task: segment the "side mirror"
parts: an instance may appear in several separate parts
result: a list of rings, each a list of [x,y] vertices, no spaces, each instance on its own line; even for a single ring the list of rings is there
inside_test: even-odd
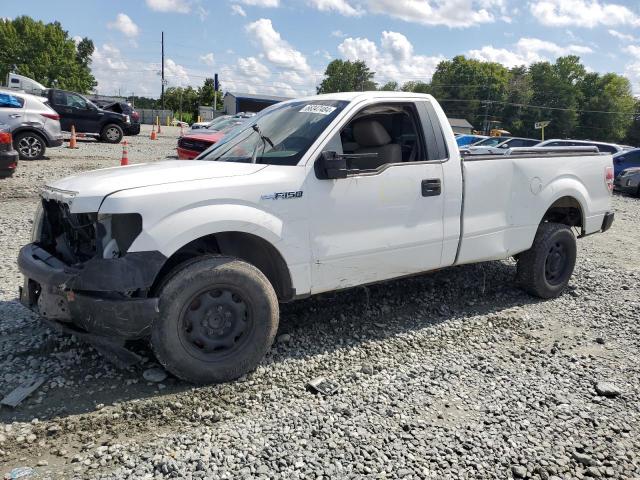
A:
[[[335,151],[325,151],[319,156],[314,165],[315,172],[318,179],[343,179],[347,177],[347,162],[345,157],[337,154]]]

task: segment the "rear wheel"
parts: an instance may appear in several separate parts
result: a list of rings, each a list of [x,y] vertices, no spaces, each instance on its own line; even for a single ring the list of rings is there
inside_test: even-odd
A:
[[[124,134],[122,129],[119,125],[115,124],[108,124],[102,129],[101,136],[101,140],[108,143],[119,143],[122,139]]]
[[[14,147],[18,152],[20,160],[35,160],[42,159],[46,150],[46,144],[43,138],[39,135],[33,132],[20,132],[14,138]]]
[[[517,267],[517,275],[521,287],[530,294],[543,298],[554,298],[560,295],[566,287],[573,272],[575,265],[577,249],[575,236],[569,227],[563,224],[553,223],[542,223],[538,229],[532,247],[527,251],[519,255]]]
[[[190,261],[176,268],[163,283],[159,291],[160,317],[153,325],[151,343],[156,356],[166,369],[181,379],[194,383],[217,383],[229,381],[255,369],[271,346],[278,326],[279,309],[276,295],[272,286],[260,270],[250,264],[230,257],[208,256],[194,261]]]

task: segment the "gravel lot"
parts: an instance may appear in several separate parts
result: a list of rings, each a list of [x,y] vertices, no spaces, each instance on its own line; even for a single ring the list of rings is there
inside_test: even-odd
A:
[[[158,382],[145,381],[142,373],[157,366],[145,344],[134,346],[145,358],[145,364],[120,372],[90,347],[50,330],[14,300],[21,279],[14,261],[20,246],[29,240],[37,189],[45,181],[93,168],[118,165],[121,147],[82,142],[79,150],[51,149],[48,161],[21,163],[17,177],[0,183],[0,397],[34,375],[47,374],[46,383],[16,409],[0,406],[0,475],[22,465],[36,470],[40,478],[354,478],[369,476],[375,478],[640,478],[640,328],[638,318],[640,282],[640,200],[614,195],[616,221],[609,232],[580,240],[578,265],[569,290],[557,300],[543,302],[525,295],[513,285],[514,263],[509,261],[464,266],[377,286],[313,298],[283,306],[279,336],[270,354],[257,371],[232,384],[196,388],[169,377]],[[151,142],[145,136],[131,138],[130,161],[152,161],[175,155],[176,128],[164,128],[160,141]],[[305,382],[321,374],[340,385],[337,394],[327,397],[305,391]]]

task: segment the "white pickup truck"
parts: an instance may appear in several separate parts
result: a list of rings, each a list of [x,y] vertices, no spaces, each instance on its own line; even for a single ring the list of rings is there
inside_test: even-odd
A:
[[[445,114],[432,96],[407,93],[367,92],[324,95],[287,101],[264,110],[193,161],[168,161],[98,170],[50,183],[42,192],[42,202],[34,222],[33,241],[21,249],[18,262],[25,277],[20,300],[55,326],[94,343],[101,349],[121,352],[126,340],[148,338],[159,361],[176,376],[197,383],[229,381],[255,368],[269,349],[278,328],[280,302],[461,264],[516,257],[518,283],[529,293],[548,299],[560,295],[572,274],[576,258],[576,238],[607,230],[613,221],[610,199],[613,182],[611,155],[572,150],[512,151],[509,155],[461,157]]]

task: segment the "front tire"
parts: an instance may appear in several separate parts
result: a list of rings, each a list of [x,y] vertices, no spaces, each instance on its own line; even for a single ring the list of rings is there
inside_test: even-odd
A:
[[[255,369],[272,345],[278,327],[279,309],[277,297],[272,286],[262,272],[252,265],[231,257],[207,256],[195,261],[189,261],[173,270],[160,287],[159,298],[160,317],[152,327],[151,344],[157,358],[168,371],[186,381],[199,384],[216,383],[231,381]]]
[[[555,298],[562,294],[568,284],[575,266],[577,248],[575,236],[569,227],[563,224],[549,222],[540,225],[531,248],[519,256],[517,266],[517,275],[520,286],[526,291],[532,295],[546,299]]]
[[[122,139],[124,134],[123,130],[119,125],[115,124],[108,124],[102,129],[101,136],[101,141],[108,143],[119,143]]]
[[[23,132],[17,134],[14,138],[14,147],[18,152],[20,160],[38,160],[43,158],[46,150],[46,144],[43,138],[38,134],[31,132]]]

